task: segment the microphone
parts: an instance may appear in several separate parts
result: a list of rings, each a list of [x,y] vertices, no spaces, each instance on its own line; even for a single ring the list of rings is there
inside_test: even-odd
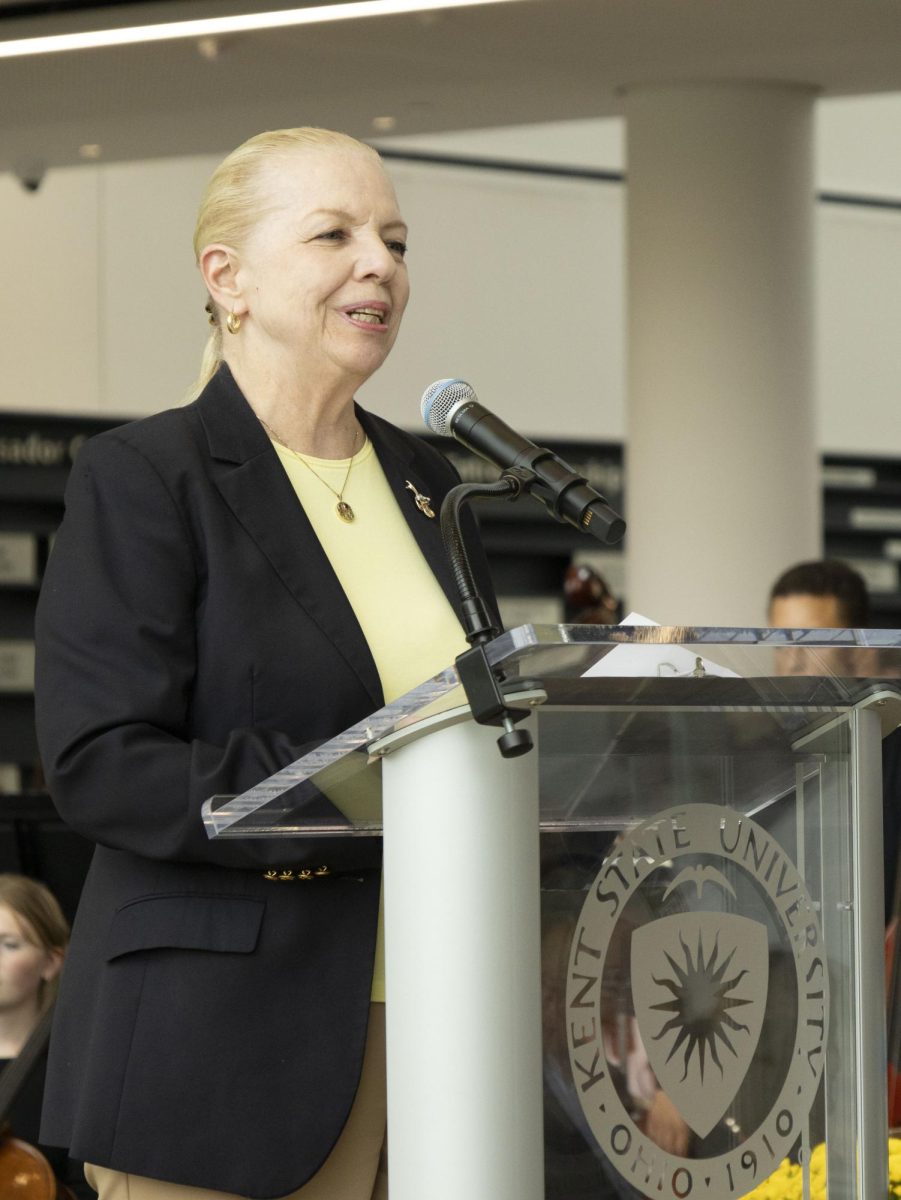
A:
[[[619,542],[625,533],[625,522],[609,505],[605,498],[557,456],[518,434],[493,413],[480,404],[471,385],[461,379],[441,379],[430,385],[423,395],[421,404],[422,416],[427,427],[437,434],[452,437],[473,452],[505,471],[513,468],[522,469],[532,474],[535,481],[524,485],[541,501],[556,520],[568,523],[608,544]]]

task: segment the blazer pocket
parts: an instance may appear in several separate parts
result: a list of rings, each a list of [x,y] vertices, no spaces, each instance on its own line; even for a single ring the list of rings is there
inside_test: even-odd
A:
[[[107,940],[107,961],[138,951],[169,948],[251,954],[257,944],[266,901],[243,897],[179,894],[146,897],[131,902],[116,911]]]

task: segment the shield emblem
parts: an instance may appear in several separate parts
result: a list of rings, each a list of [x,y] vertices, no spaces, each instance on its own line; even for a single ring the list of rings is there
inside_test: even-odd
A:
[[[768,934],[765,925],[734,913],[690,912],[655,920],[633,932],[631,947],[631,979],[635,1014],[649,1060],[659,1084],[692,1130],[704,1138],[726,1113],[745,1077],[759,1040],[767,998],[769,970]]]

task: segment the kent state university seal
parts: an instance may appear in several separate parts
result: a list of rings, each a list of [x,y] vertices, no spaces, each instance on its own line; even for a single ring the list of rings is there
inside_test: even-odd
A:
[[[827,962],[815,906],[793,862],[772,835],[748,817],[716,805],[695,804],[670,809],[624,834],[606,858],[584,901],[571,945],[566,986],[566,1029],[573,1086],[591,1133],[610,1162],[633,1187],[654,1200],[738,1200],[771,1173],[798,1139],[816,1098],[823,1071],[828,1024]],[[642,1101],[634,1096],[636,1072],[664,1093],[689,1129],[690,1158],[665,1152],[644,1131]]]

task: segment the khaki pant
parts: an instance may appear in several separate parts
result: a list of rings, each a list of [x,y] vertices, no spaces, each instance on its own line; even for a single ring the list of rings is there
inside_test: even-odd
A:
[[[321,1168],[309,1182],[283,1200],[388,1200],[388,1183],[385,1147],[386,1113],[384,1004],[372,1003],[361,1080],[348,1120],[332,1151]],[[86,1163],[85,1174],[88,1182],[99,1194],[99,1200],[244,1200],[234,1194],[162,1182]]]

